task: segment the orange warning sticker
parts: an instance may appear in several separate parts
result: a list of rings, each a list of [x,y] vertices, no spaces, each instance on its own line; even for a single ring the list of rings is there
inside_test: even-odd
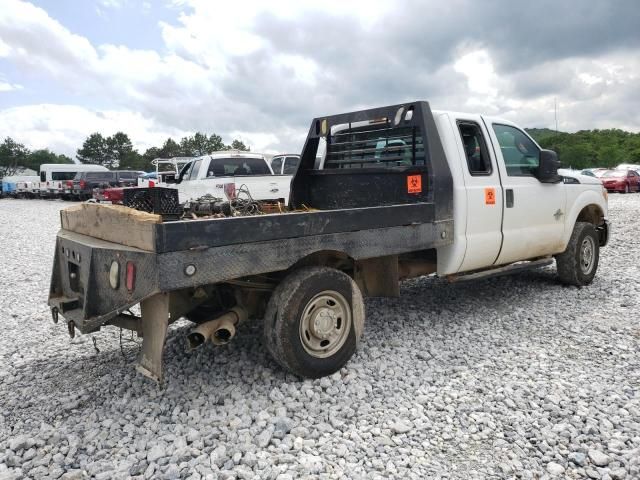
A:
[[[485,204],[488,205],[495,205],[496,201],[495,190],[495,188],[485,188],[484,193],[485,191]]]
[[[407,178],[407,189],[408,193],[413,194],[422,192],[422,186],[421,175],[409,175]]]

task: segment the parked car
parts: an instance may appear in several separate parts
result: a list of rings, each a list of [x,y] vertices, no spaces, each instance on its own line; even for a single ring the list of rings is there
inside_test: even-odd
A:
[[[77,199],[84,200],[93,197],[94,189],[116,187],[137,186],[137,177],[145,173],[138,171],[121,170],[122,171],[89,172],[80,172],[75,176],[69,189],[69,184],[65,189],[65,194],[68,194]]]
[[[614,170],[607,170],[600,178],[605,188],[610,192],[614,192],[627,193],[640,191],[640,176],[635,170]]]
[[[636,164],[621,164],[616,167],[616,170],[633,170],[637,172],[640,171],[640,165]]]
[[[286,175],[291,175],[295,174],[299,164],[300,160],[300,155],[294,154],[288,154],[284,155],[277,155],[273,157],[270,163],[272,169],[275,175],[283,174]]]
[[[79,172],[105,172],[109,170],[106,167],[98,165],[72,164],[41,164],[39,176],[40,174],[39,192],[40,196],[46,198],[69,197],[71,191],[67,192],[69,184]]]
[[[98,202],[105,202],[115,204],[121,204],[123,199],[124,194],[123,193],[124,187],[112,187],[108,188],[95,188],[93,194],[93,198]]]

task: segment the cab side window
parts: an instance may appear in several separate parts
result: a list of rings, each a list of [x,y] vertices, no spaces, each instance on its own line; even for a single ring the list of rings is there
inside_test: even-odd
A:
[[[275,175],[277,175],[281,174],[282,170],[282,166],[284,158],[285,157],[277,157],[272,159],[271,166],[273,171]]]
[[[540,151],[533,141],[520,130],[514,127],[506,125],[494,124],[493,128],[499,143],[508,176],[533,176],[535,170],[539,167],[540,157]]]
[[[284,164],[283,174],[288,175],[292,175],[296,172],[299,162],[300,159],[296,157],[286,157],[285,166]]]
[[[492,167],[491,162],[481,129],[478,124],[471,122],[463,121],[465,122],[458,122],[458,127],[468,167],[469,173],[473,176],[491,175],[492,171]]]

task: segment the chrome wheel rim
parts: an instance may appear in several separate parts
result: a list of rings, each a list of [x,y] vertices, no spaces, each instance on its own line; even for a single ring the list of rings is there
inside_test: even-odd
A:
[[[592,237],[588,236],[583,239],[580,249],[580,257],[579,262],[582,273],[586,275],[590,274],[593,268],[595,257],[595,243]]]
[[[308,354],[316,358],[327,358],[338,352],[345,343],[351,329],[352,318],[350,306],[344,296],[335,291],[323,291],[314,296],[307,304],[303,310],[299,332],[301,342],[303,347]]]

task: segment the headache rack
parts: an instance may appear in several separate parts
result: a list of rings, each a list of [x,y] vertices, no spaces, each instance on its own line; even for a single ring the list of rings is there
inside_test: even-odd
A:
[[[352,122],[332,127],[332,133],[327,138],[327,145],[324,169],[345,168],[387,167],[425,165],[425,152],[423,138],[419,128],[415,126],[395,125],[388,117],[364,122]],[[405,116],[410,112],[404,112]]]
[[[289,205],[295,208],[310,208],[326,210],[429,204],[436,210],[435,220],[448,220],[452,217],[453,203],[453,181],[434,118],[428,103],[423,100],[401,104],[316,118],[312,122],[302,153],[299,167],[292,181]]]

